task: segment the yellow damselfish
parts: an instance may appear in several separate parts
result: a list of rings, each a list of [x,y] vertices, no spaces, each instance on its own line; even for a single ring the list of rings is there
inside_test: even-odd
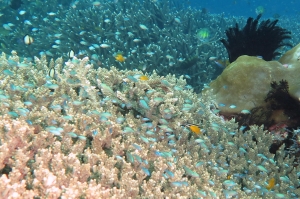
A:
[[[141,75],[139,79],[143,81],[146,81],[150,79],[146,76],[144,75],[142,75],[142,77]]]
[[[188,124],[185,126],[189,127],[190,130],[197,135],[203,134],[202,133],[202,132],[199,126],[194,124]]]
[[[276,183],[275,178],[271,178],[269,181],[267,186],[265,187],[269,190],[272,189],[275,185],[275,181]]]
[[[124,62],[125,61],[125,57],[121,54],[117,54],[115,57],[116,60],[120,62]]]

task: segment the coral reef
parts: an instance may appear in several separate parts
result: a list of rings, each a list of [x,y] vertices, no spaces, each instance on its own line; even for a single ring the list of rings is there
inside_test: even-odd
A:
[[[242,55],[257,56],[261,56],[264,60],[269,61],[273,59],[280,54],[277,50],[281,47],[286,46],[292,46],[284,40],[291,39],[290,32],[276,25],[278,22],[278,20],[271,21],[270,19],[263,21],[258,25],[258,22],[261,16],[261,14],[255,19],[249,17],[245,26],[240,31],[238,24],[236,23],[235,27],[227,29],[226,32],[227,40],[223,39],[220,40],[226,48],[230,62],[235,61],[238,57]]]
[[[27,12],[21,16],[17,11],[9,9],[2,10],[3,14],[0,20],[3,24],[14,24],[8,30],[4,29],[0,38],[1,50],[9,55],[12,49],[17,50],[20,56],[30,58],[39,54],[46,54],[48,59],[61,57],[68,59],[68,51],[73,50],[78,58],[89,56],[95,68],[100,67],[108,68],[113,65],[119,69],[138,69],[150,73],[154,70],[160,75],[165,76],[170,73],[174,74],[178,77],[184,74],[191,76],[186,81],[199,92],[218,72],[213,62],[208,61],[209,57],[216,56],[220,59],[226,59],[226,53],[218,39],[224,35],[225,28],[236,21],[242,23],[245,19],[237,18],[225,19],[223,15],[215,15],[192,9],[181,7],[177,0],[166,1],[136,0],[123,2],[105,1],[99,1],[100,5],[95,5],[89,0],[74,1],[66,5],[60,1],[38,1],[34,2],[23,0],[24,4],[22,4]],[[35,41],[30,45],[24,45],[23,38],[28,33]],[[210,33],[202,39],[196,36],[199,29],[206,29]],[[124,62],[119,62],[114,58],[119,52],[126,58]],[[185,70],[180,70],[187,60],[193,60]]]
[[[296,102],[300,96],[298,75],[299,45],[287,53],[278,61],[267,62],[256,57],[242,56],[226,68],[220,77],[204,93],[196,94],[224,69],[215,63],[226,63],[226,53],[219,40],[229,25],[245,23],[245,18],[210,14],[206,9],[198,10],[183,6],[179,0],[166,0],[98,1],[82,0],[78,1],[52,0],[38,1],[22,0],[17,10],[9,8],[9,1],[5,1],[5,8],[1,7],[0,48],[2,52],[0,59],[0,196],[6,198],[204,198],[299,198],[299,130],[288,128],[282,123],[267,129],[263,126],[251,125],[249,117],[262,115],[256,124],[265,124],[261,118],[268,117],[279,108],[285,110],[281,112],[297,119],[287,110],[296,106],[284,105],[281,96]],[[278,21],[264,21],[258,26],[258,19],[248,19],[246,27],[252,30],[243,32],[252,33],[269,30],[278,36],[273,38],[271,58],[287,49],[276,47],[286,44],[279,41],[289,37],[289,32],[277,26]],[[244,123],[236,123],[238,118],[230,119],[223,115],[226,111],[243,119]],[[278,22],[282,27],[293,26],[292,20],[284,19]],[[271,113],[264,111],[266,107],[274,107]],[[300,32],[296,27],[291,35],[296,35]],[[24,43],[24,35],[33,40]],[[294,44],[298,38],[293,38]]]
[[[0,83],[1,114],[0,127],[0,193],[3,198],[106,198],[164,198],[168,197],[185,198],[299,198],[298,167],[293,167],[293,158],[286,157],[282,147],[277,150],[275,155],[270,153],[268,147],[273,143],[271,135],[261,127],[252,126],[244,133],[233,120],[227,121],[217,114],[215,103],[209,93],[198,96],[186,87],[186,82],[183,77],[177,78],[173,75],[162,77],[154,73],[150,75],[137,70],[118,70],[112,66],[110,70],[103,68],[94,69],[87,57],[80,59],[74,58],[64,63],[62,59],[52,60],[48,63],[46,57],[36,58],[34,63],[20,57],[13,50],[12,55],[8,57],[3,53],[0,59],[1,64]],[[198,124],[202,133],[194,134],[187,124]]]

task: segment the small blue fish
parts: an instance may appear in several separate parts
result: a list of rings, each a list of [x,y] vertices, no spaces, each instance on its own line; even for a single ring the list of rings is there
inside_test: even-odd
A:
[[[257,166],[258,170],[259,170],[263,172],[269,173],[268,172],[268,171],[264,166],[260,165]]]
[[[247,126],[241,126],[239,130],[242,131],[245,129],[246,129]]]
[[[0,100],[3,100],[11,98],[7,95],[1,94],[0,94]]]
[[[68,120],[72,120],[73,118],[73,116],[65,115],[67,116],[63,116],[63,119]]]
[[[233,104],[228,107],[232,109],[236,108],[236,105]]]
[[[173,146],[177,143],[173,140],[169,140],[168,143],[168,145]]]
[[[161,156],[165,158],[171,158],[172,156],[172,152],[161,152]]]
[[[140,163],[143,163],[143,161],[141,157],[135,154],[133,155],[136,160]]]
[[[123,162],[123,158],[121,156],[117,155],[115,156],[117,160],[122,160]]]
[[[234,181],[230,180],[225,180],[223,183],[223,184],[226,188],[230,188],[237,185]]]
[[[14,91],[16,90],[16,86],[14,84],[10,84],[10,88],[13,92]]]
[[[152,131],[148,130],[147,132],[146,130],[146,134],[150,136],[153,135],[154,135],[156,134]]]
[[[282,176],[281,175],[280,180],[286,183],[290,183],[290,179],[286,176]]]
[[[142,150],[141,146],[137,145],[139,144],[134,143],[131,145],[135,147],[134,148],[138,150]]]
[[[13,72],[7,69],[2,71],[4,72],[3,73],[4,75],[13,76],[15,74]]]
[[[77,134],[73,132],[68,132],[70,133],[66,133],[69,135],[73,138],[77,138]]]
[[[26,120],[26,122],[30,125],[32,125],[33,124],[31,120]]]
[[[245,153],[246,155],[247,152],[244,148],[240,147],[239,150],[241,153]]]
[[[23,85],[27,86],[25,87],[34,88],[35,86],[33,83],[27,82]]]
[[[222,103],[217,104],[221,107],[225,107],[226,105]]]
[[[19,117],[19,116],[16,112],[12,111],[11,111],[7,113],[9,114],[7,115],[10,115],[13,119],[14,117],[14,119]]]
[[[123,132],[124,133],[132,133],[135,131],[130,127],[124,127]]]
[[[201,166],[205,164],[205,162],[200,162],[196,163],[196,168]]]
[[[245,109],[240,112],[243,114],[248,114],[252,113],[248,110]]]
[[[148,161],[146,160],[144,160],[144,162],[147,166],[148,165]]]
[[[99,119],[100,122],[104,122],[108,121],[108,118],[104,116],[101,116]]]
[[[24,105],[28,106],[32,106],[33,105],[32,102],[28,101],[23,102],[24,104]]]
[[[149,143],[149,141],[146,137],[142,136],[140,136],[141,140],[146,143]]]
[[[12,60],[9,60],[6,62],[10,65],[8,66],[13,66],[11,67],[16,66],[18,65],[18,63]]]
[[[187,75],[184,75],[186,79],[191,79],[191,77],[190,76],[186,74]]]
[[[172,185],[177,187],[188,186],[188,182],[184,181],[176,181],[171,183]]]
[[[135,77],[128,75],[127,78],[133,82],[138,82],[138,78],[137,80]]]
[[[148,176],[150,176],[150,172],[147,168],[143,167],[141,167],[142,171]]]
[[[52,109],[55,110],[61,110],[62,109],[61,105],[53,105],[49,107]]]
[[[116,121],[118,124],[122,124],[125,120],[126,119],[122,117],[118,117],[116,120]]]
[[[212,198],[217,198],[217,194],[216,193],[212,191],[208,191]]]
[[[45,128],[46,130],[54,135],[60,136],[63,131],[63,129],[62,128],[58,128],[54,126],[49,126]]]
[[[73,105],[78,106],[83,104],[83,102],[75,100],[72,102]]]
[[[20,63],[16,66],[21,67],[28,67],[29,65],[25,63]]]
[[[95,136],[99,133],[98,132],[97,130],[93,130],[92,133],[93,136]]]
[[[126,154],[126,159],[131,163],[135,162],[134,161],[134,158],[131,153],[127,151]]]
[[[238,195],[238,192],[237,192],[233,190],[224,190],[223,192],[226,198],[233,198],[233,197]]]
[[[185,166],[183,166],[183,168],[185,171],[187,175],[194,177],[200,177],[199,174],[189,168]]]
[[[150,108],[146,101],[144,100],[139,100],[139,103],[142,108],[149,110]]]
[[[168,179],[169,178],[167,174],[163,173],[162,176],[166,179]]]
[[[47,82],[44,86],[50,89],[57,89],[59,86],[56,84],[48,83]]]
[[[257,154],[257,156],[266,160],[268,160],[268,159],[265,155],[261,154]]]
[[[148,118],[142,118],[142,121],[145,122],[149,122],[151,120]]]
[[[198,191],[198,192],[201,196],[206,197],[207,195],[205,191],[199,190]]]
[[[155,138],[149,138],[148,140],[152,142],[156,142],[158,140]]]
[[[275,195],[277,199],[283,199],[288,197],[284,194],[278,193],[277,193]]]
[[[165,171],[167,175],[171,178],[173,178],[175,176],[174,173],[167,169]]]
[[[163,85],[168,87],[171,86],[169,82],[166,80],[161,80],[161,82]]]
[[[25,108],[17,108],[17,110],[19,114],[19,115],[24,116],[26,116],[29,112],[29,110]]]
[[[224,69],[226,67],[225,63],[224,63],[220,60],[215,60],[213,61],[219,68]]]

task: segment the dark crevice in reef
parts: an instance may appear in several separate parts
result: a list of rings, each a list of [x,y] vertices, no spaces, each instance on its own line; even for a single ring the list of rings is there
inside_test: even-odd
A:
[[[0,177],[4,174],[8,176],[11,171],[12,171],[12,167],[7,164],[5,164],[5,165],[0,171]]]
[[[263,60],[269,61],[273,59],[281,53],[276,51],[279,47],[287,46],[291,47],[291,44],[284,41],[291,38],[291,32],[276,25],[278,20],[271,21],[270,19],[262,21],[258,26],[258,22],[261,16],[262,15],[258,15],[256,19],[249,17],[245,26],[240,30],[237,22],[235,26],[226,30],[227,40],[223,39],[219,40],[223,43],[228,53],[230,63],[231,62],[235,61],[238,57],[242,55],[257,56],[262,56]]]

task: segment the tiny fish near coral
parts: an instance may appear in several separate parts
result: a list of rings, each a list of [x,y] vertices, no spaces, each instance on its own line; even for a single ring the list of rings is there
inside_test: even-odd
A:
[[[141,75],[139,79],[142,81],[146,81],[149,80],[148,76],[142,75],[142,77]]]
[[[199,126],[194,124],[187,124],[184,126],[189,127],[190,130],[197,135],[203,134],[202,133],[202,132]]]
[[[121,54],[117,54],[115,57],[116,61],[121,62],[123,62],[127,59]]]
[[[269,190],[270,190],[274,187],[276,182],[275,178],[271,178],[269,181],[267,186],[265,187]]]

